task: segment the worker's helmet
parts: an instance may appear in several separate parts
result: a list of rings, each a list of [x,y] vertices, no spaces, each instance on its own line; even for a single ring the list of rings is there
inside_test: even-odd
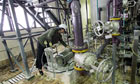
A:
[[[66,31],[67,26],[65,24],[61,24],[60,23],[59,28],[64,28]]]

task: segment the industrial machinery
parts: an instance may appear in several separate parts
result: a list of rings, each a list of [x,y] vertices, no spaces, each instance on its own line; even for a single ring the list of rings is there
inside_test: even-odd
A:
[[[140,8],[139,1],[137,0],[110,0],[107,7],[108,9],[107,13],[108,21],[104,22],[103,21],[98,19],[94,24],[92,34],[95,34],[96,39],[97,38],[101,38],[104,43],[100,45],[98,49],[97,50],[93,52],[88,52],[90,51],[87,44],[89,44],[84,41],[82,27],[80,4],[79,0],[69,0],[69,5],[71,9],[72,17],[72,22],[74,29],[74,46],[72,47],[72,51],[71,49],[67,49],[63,52],[58,54],[54,54],[52,49],[50,48],[46,48],[45,51],[46,56],[48,60],[48,62],[50,62],[53,68],[58,67],[58,66],[65,67],[71,63],[71,62],[74,63],[74,69],[79,72],[84,71],[86,71],[92,73],[96,73],[96,79],[100,82],[106,82],[110,79],[112,79],[112,84],[115,84],[115,72],[119,66],[127,66],[123,63],[117,63],[121,61],[119,60],[124,60],[127,65],[126,61],[127,62],[131,62],[127,60],[124,59],[130,58],[131,61],[132,59],[132,72],[135,73],[131,75],[131,84],[135,84],[135,76],[137,69],[137,61],[135,60],[139,60],[138,57],[138,48],[140,25],[139,26]],[[113,6],[112,17],[110,14],[110,6],[111,2]],[[109,45],[113,49],[107,50],[111,52],[111,53],[106,52],[106,47]],[[92,36],[91,36],[87,38],[92,38]],[[54,65],[51,63],[57,63]],[[95,38],[92,39],[95,40]],[[132,46],[133,43],[133,48]]]
[[[138,40],[139,34],[138,34],[140,26],[139,25],[139,18],[138,20],[139,14],[139,6],[140,8],[139,1],[137,0],[110,0],[108,6],[108,15],[109,20],[105,22],[100,21],[102,20],[97,20],[94,25],[93,27],[93,31],[98,38],[102,38],[103,41],[104,39],[104,44],[103,44],[99,47],[95,53],[88,52],[88,51],[84,45],[82,37],[77,38],[79,37],[76,36],[81,36],[82,34],[81,32],[82,28],[81,24],[82,24],[80,12],[80,4],[78,0],[73,0],[71,3],[71,7],[73,23],[74,26],[75,42],[73,49],[73,52],[75,52],[74,61],[76,62],[75,69],[76,70],[81,71],[85,70],[87,71],[91,71],[93,70],[97,72],[96,76],[99,82],[105,82],[110,78],[112,77],[112,84],[115,84],[115,72],[119,65],[119,63],[118,65],[119,60],[118,58],[123,55],[123,60],[128,57],[126,55],[127,51],[133,53],[129,55],[132,60],[132,72],[133,72],[131,76],[131,84],[136,84],[135,81],[135,75],[137,70],[136,66],[137,64],[136,60],[138,60],[137,56],[138,57],[139,55],[137,54],[138,50]],[[103,61],[99,62],[97,61],[101,56],[107,45],[111,45],[112,47],[112,51],[111,56],[105,57]],[[113,11],[112,17],[110,14],[110,6],[109,6],[112,2],[113,8],[112,7]],[[129,51],[126,49],[122,49],[118,46],[125,47],[128,45],[130,49]],[[101,72],[102,76],[103,79],[99,80],[99,75]],[[124,51],[123,54],[116,54],[120,51],[117,50]],[[129,40],[128,42],[126,41],[127,39]],[[131,42],[133,45],[133,48],[131,44]],[[130,37],[128,38],[128,34]],[[134,35],[134,39],[133,37],[132,35]],[[134,41],[133,43],[132,41],[133,39]],[[124,66],[126,65],[124,64],[123,64]],[[108,74],[107,75],[107,76],[104,75]]]
[[[49,71],[58,73],[63,72],[70,70],[73,70],[73,59],[72,59],[74,55],[74,53],[73,53],[71,48],[67,48],[64,50],[60,52],[56,51],[56,50],[51,48],[50,46],[49,48],[47,48],[44,50],[46,58],[47,58],[47,64],[49,65],[46,65],[43,63],[45,66],[43,67],[46,67]]]
[[[44,50],[48,61],[48,65],[47,67],[49,71],[56,72],[61,72],[66,71],[74,68],[78,72],[86,71],[92,73],[96,73],[96,79],[100,82],[106,82],[110,79],[112,79],[112,84],[115,84],[115,72],[119,67],[120,66],[125,66],[128,64],[132,66],[131,83],[129,84],[137,84],[135,83],[136,79],[135,76],[139,67],[139,66],[137,68],[137,64],[139,65],[140,61],[139,53],[139,43],[140,37],[139,39],[140,33],[140,1],[138,0],[105,0],[103,1],[107,1],[106,8],[107,16],[107,20],[102,20],[102,16],[106,14],[101,14],[101,11],[105,9],[101,7],[98,7],[98,0],[95,2],[97,2],[96,6],[97,10],[97,19],[93,21],[93,26],[91,35],[92,34],[94,34],[94,38],[92,35],[87,36],[89,41],[89,37],[90,38],[93,38],[92,43],[97,44],[98,44],[98,48],[95,48],[95,52],[91,52],[91,49],[95,46],[91,45],[90,46],[90,41],[85,42],[85,39],[83,35],[83,28],[81,14],[81,7],[80,0],[64,0],[64,4],[59,0],[56,2],[61,4],[62,5],[58,7],[58,11],[63,10],[65,18],[64,20],[66,24],[67,23],[66,19],[71,17],[73,27],[73,31],[68,31],[75,35],[74,36],[74,44],[71,49],[66,49],[62,52],[57,52],[51,48],[47,48]],[[59,22],[58,20],[51,12],[49,8],[57,9],[53,7],[49,7],[46,3],[50,3],[56,0],[22,0],[27,2],[26,6],[30,6],[30,11],[27,11],[33,13],[40,18],[38,22],[42,21],[41,22],[40,25],[47,30],[48,26],[46,24],[42,24],[43,21],[41,17],[38,16],[38,13],[34,13],[33,8],[36,7],[42,7],[47,8],[49,9],[44,9],[47,13],[52,19],[56,25],[59,25],[62,21]],[[89,33],[88,29],[88,15],[87,18],[87,24],[86,35],[90,34]],[[105,41],[101,44],[98,40],[98,42],[94,43],[94,40],[97,40],[100,39],[100,41]],[[70,6],[67,8],[64,8],[68,6],[63,6],[63,4]],[[106,50],[112,52],[110,53],[106,52]],[[110,49],[107,50],[108,45]],[[121,61],[120,60],[124,60],[124,63]],[[67,5],[66,1],[69,3]],[[70,16],[66,14],[71,14]],[[18,0],[14,1],[18,2]],[[60,20],[60,16],[59,14],[59,18]],[[90,2],[95,1],[93,0]],[[32,16],[35,18],[37,17]]]
[[[76,66],[74,67],[77,71],[79,67],[80,68],[86,69],[85,70],[90,72],[91,73],[96,73],[96,77],[99,82],[104,82],[108,81],[111,77],[113,71],[113,67],[112,62],[110,58],[105,59],[99,62],[96,58],[96,55],[92,53],[88,52],[85,53],[77,54],[76,53],[74,59],[77,64],[76,65]]]

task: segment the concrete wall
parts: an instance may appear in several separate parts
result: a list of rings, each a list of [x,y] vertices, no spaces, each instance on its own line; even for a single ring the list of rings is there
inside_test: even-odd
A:
[[[107,22],[107,2],[110,0],[98,0],[98,2],[99,6],[98,4],[99,8],[102,8],[103,9],[101,13],[101,20],[105,22],[106,20]],[[97,0],[92,0],[90,1],[91,5],[91,23],[94,24],[95,22],[96,20],[97,22]]]
[[[87,19],[86,8],[86,0],[80,0],[81,6],[81,10],[82,22],[83,28],[86,28],[87,23]],[[91,11],[90,5],[90,1],[93,1],[91,0],[87,0],[88,4],[87,2],[88,12],[88,18],[90,21],[91,17],[91,12],[90,9]]]

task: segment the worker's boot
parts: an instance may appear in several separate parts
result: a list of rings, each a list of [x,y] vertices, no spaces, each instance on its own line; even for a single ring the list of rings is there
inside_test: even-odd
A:
[[[43,75],[44,74],[42,70],[39,70],[40,75]]]

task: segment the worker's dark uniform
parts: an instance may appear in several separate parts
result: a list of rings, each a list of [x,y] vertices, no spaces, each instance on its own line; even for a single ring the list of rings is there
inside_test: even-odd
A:
[[[60,40],[60,43],[66,47],[67,46],[63,40],[62,41],[62,36],[61,35],[58,31],[60,30],[56,28],[52,28],[54,29],[50,29],[48,30],[38,38],[37,49],[37,57],[36,64],[36,68],[41,69],[42,69],[42,60],[44,64],[45,62],[46,64],[47,60],[45,56],[46,55],[42,53],[44,53],[44,49],[47,47],[50,47],[49,43],[50,43],[51,41],[52,45],[59,42]],[[48,44],[45,44],[46,43]]]

